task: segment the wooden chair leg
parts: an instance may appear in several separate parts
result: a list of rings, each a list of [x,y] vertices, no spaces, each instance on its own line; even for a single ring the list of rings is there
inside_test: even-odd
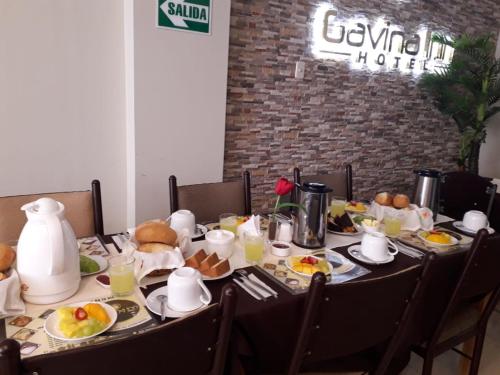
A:
[[[479,368],[482,352],[484,341],[485,335],[485,331],[486,330],[482,331],[476,336],[474,348],[472,359],[470,363],[470,368],[469,375],[477,375],[479,370]]]
[[[430,375],[432,374],[432,370],[434,357],[430,355],[426,355],[424,358],[424,362],[422,371],[422,375]]]

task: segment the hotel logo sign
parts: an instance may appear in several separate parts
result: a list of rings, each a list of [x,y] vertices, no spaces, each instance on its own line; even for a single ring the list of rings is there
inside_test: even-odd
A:
[[[382,20],[371,22],[361,17],[344,20],[340,19],[337,10],[326,4],[318,8],[313,22],[313,55],[318,58],[349,61],[351,66],[356,69],[367,69],[375,71],[398,71],[407,73],[418,74],[446,65],[450,62],[453,56],[453,48],[431,41],[432,32],[424,27],[420,27],[417,32],[408,33],[401,27]]]
[[[158,0],[157,7],[157,26],[164,28],[208,34],[211,33],[211,5],[212,0]]]

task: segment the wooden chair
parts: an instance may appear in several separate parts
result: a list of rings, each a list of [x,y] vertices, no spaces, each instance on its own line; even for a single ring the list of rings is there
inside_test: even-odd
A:
[[[288,375],[296,375],[300,370],[316,372],[355,371],[366,371],[378,375],[387,374],[392,359],[408,328],[408,324],[428,279],[428,270],[436,254],[430,253],[424,258],[423,263],[384,277],[362,281],[357,281],[325,286],[326,276],[320,272],[314,275],[305,301],[302,325],[299,330],[298,337],[288,371]]]
[[[294,168],[294,182],[300,184],[306,182],[318,182],[326,185],[333,189],[332,196],[344,197],[348,201],[353,200],[352,185],[352,166],[348,164],[343,172],[338,171],[327,174],[322,174],[307,176],[302,176],[299,168]],[[294,188],[292,199],[296,203],[296,192]]]
[[[450,217],[460,220],[467,211],[472,210],[478,210],[483,212],[489,217],[491,212],[497,188],[497,185],[491,183],[491,179],[483,177],[467,172],[450,172],[444,174],[440,192],[440,212]]]
[[[124,338],[64,351],[20,359],[20,345],[13,339],[4,340],[0,345],[0,374],[5,375],[35,374],[42,375],[100,375],[119,374],[123,375],[148,374],[204,374],[219,375],[223,373],[233,317],[236,305],[237,295],[234,285],[228,284],[223,289],[220,303],[212,305],[196,314],[164,324],[149,331]]]
[[[177,178],[173,175],[169,177],[170,193],[170,209],[172,213],[180,209],[187,209],[191,211],[195,214],[198,223],[219,222],[219,215],[223,213],[234,213],[238,215],[251,215],[251,209],[250,173],[245,171],[241,181],[199,184],[179,186],[177,184]]]
[[[0,197],[0,242],[7,242],[17,240],[26,222],[26,215],[21,209],[22,205],[36,200],[42,197],[50,197],[64,204],[65,208],[65,216],[71,225],[77,238],[92,236],[96,234],[104,235],[100,182],[97,180],[92,180],[92,190],[67,192],[47,193],[13,196]]]
[[[432,374],[433,359],[439,355],[470,339],[475,338],[473,354],[471,359],[470,374],[477,374],[479,367],[483,344],[489,318],[495,307],[500,297],[500,274],[498,270],[500,262],[500,235],[489,236],[486,230],[482,229],[476,236],[466,258],[465,265],[445,308],[430,338],[421,344],[414,347],[415,352],[425,359],[422,374]],[[487,301],[483,309],[478,309],[478,302],[486,297]]]

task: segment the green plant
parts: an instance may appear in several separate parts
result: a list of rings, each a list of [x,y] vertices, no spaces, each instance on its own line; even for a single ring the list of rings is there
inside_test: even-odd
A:
[[[424,74],[418,84],[432,95],[439,110],[443,113],[451,116],[455,121],[461,134],[458,164],[473,173],[477,174],[480,148],[486,137],[486,120],[500,111],[500,107],[493,106],[500,98],[500,60],[495,59],[495,44],[493,34],[475,37],[466,35],[451,39],[443,35],[437,34],[432,37],[433,41],[454,48],[454,55],[451,63],[432,72]]]

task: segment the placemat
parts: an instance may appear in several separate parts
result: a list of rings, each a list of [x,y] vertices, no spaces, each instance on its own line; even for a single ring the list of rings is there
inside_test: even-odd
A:
[[[265,272],[265,274],[277,281],[289,291],[293,294],[305,293],[308,289],[311,281],[311,277],[303,276],[291,270],[286,264],[286,258],[271,256],[267,256],[264,263],[258,267]],[[324,256],[327,261],[331,264],[334,270],[334,275],[327,275],[327,284],[336,284],[348,281],[370,273],[371,271],[356,263],[348,259],[338,252],[331,250],[326,250]],[[343,264],[339,268],[339,261]],[[313,254],[316,256],[319,254]]]
[[[451,230],[439,226],[435,228],[445,232],[454,237],[459,241],[457,245],[451,246],[434,246],[425,242],[417,236],[417,232],[405,231],[401,232],[397,239],[403,243],[409,246],[414,247],[420,250],[427,251],[431,251],[439,253],[447,252],[457,250],[461,248],[468,247],[472,244],[473,238]]]

